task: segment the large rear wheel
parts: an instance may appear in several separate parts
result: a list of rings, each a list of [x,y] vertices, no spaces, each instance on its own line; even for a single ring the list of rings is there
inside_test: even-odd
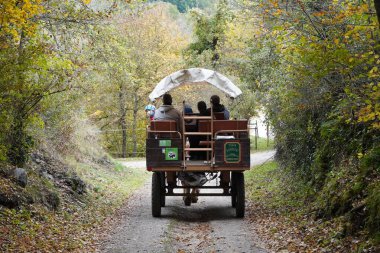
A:
[[[234,177],[234,184],[236,187],[236,217],[241,218],[243,218],[245,214],[245,193],[244,174],[240,172],[238,173],[236,173]]]
[[[161,177],[159,173],[158,172],[154,172],[152,176],[152,192],[151,196],[152,214],[153,217],[160,217],[161,215]]]
[[[231,201],[232,207],[236,208],[236,181],[235,177],[236,178],[235,173],[232,172],[231,175],[230,183],[231,191],[230,189],[231,197]]]

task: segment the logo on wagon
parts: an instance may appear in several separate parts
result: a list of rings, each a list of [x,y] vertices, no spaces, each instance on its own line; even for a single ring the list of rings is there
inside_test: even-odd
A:
[[[178,159],[178,148],[166,148],[165,151],[165,160],[169,160],[170,162],[170,160],[175,161],[173,160],[177,161]]]
[[[241,161],[241,148],[240,143],[236,142],[226,142],[224,148],[224,159],[226,163],[240,163]]]

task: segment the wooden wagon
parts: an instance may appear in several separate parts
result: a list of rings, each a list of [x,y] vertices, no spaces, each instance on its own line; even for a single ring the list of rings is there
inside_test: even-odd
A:
[[[178,128],[176,121],[165,120],[159,121],[151,121],[150,125],[147,130],[146,149],[147,170],[153,172],[152,179],[152,215],[158,218],[161,214],[161,208],[165,206],[165,200],[167,196],[188,196],[193,193],[186,191],[179,191],[175,189],[193,188],[194,186],[183,185],[178,178],[181,172],[196,172],[213,173],[213,183],[199,186],[200,191],[195,193],[198,196],[230,196],[232,205],[236,210],[236,217],[244,217],[245,207],[245,200],[244,171],[250,169],[250,144],[248,124],[248,120],[224,120],[211,110],[211,116],[183,115],[182,129]],[[190,69],[177,72],[163,79],[151,94],[150,99],[155,99],[171,89],[183,84],[187,84],[204,82],[216,86],[231,97],[235,98],[242,93],[229,79],[214,71],[202,69]],[[185,142],[189,138],[200,138],[199,146],[195,147],[190,146]],[[201,159],[189,157],[189,152],[199,152],[204,154]],[[195,128],[185,124],[190,120],[198,122]],[[218,192],[203,192],[202,189],[218,189]],[[191,204],[185,201],[186,206]]]

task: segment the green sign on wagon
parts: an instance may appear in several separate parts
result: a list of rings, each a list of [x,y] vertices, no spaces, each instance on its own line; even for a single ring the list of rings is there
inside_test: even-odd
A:
[[[165,160],[173,161],[177,161],[178,159],[178,148],[165,148]]]
[[[159,140],[159,147],[170,147],[171,145],[171,140]]]
[[[241,152],[241,148],[240,143],[236,142],[227,142],[225,143],[224,154],[224,158],[226,163],[239,163],[241,160],[240,154]]]

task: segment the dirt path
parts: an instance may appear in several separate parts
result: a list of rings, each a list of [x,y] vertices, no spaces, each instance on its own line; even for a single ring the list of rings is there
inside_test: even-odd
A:
[[[162,218],[153,218],[151,214],[150,179],[146,184],[131,197],[122,215],[121,220],[117,227],[111,232],[108,239],[102,243],[102,247],[101,252],[215,252],[244,252],[261,253],[266,251],[261,248],[259,241],[245,219],[238,219],[234,217],[235,209],[230,206],[230,197],[200,197],[198,203],[192,204],[189,208],[183,204],[182,198],[178,197],[167,197],[166,207],[162,208]],[[251,159],[254,165],[260,164],[266,161],[272,157],[274,153],[272,150],[268,152],[258,153],[252,154]],[[124,164],[129,167],[136,167],[145,168],[145,162],[134,161]]]

